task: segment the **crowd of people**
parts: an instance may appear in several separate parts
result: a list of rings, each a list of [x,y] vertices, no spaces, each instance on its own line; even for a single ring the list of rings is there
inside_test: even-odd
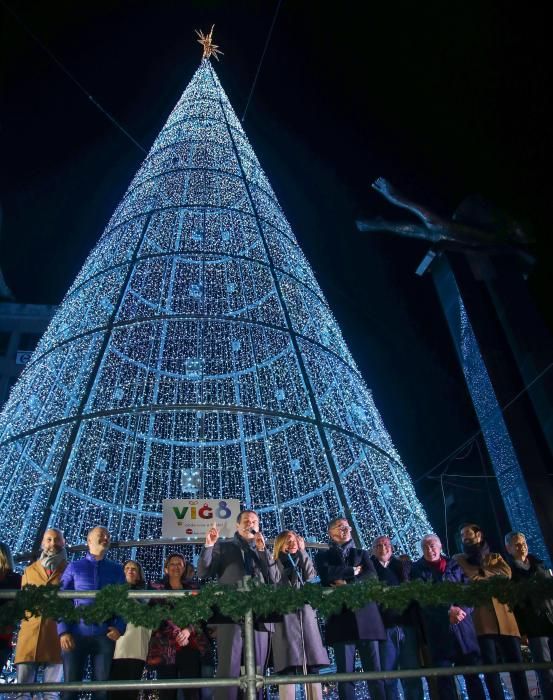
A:
[[[68,563],[63,532],[51,527],[44,534],[39,558],[25,569],[22,577],[15,572],[9,548],[0,542],[0,588],[15,589],[27,585],[58,584],[62,590],[89,591],[125,581],[132,589],[180,590],[197,588],[208,579],[235,586],[247,575],[263,583],[297,588],[319,577],[322,585],[332,587],[350,585],[373,578],[391,586],[418,579],[437,586],[446,582],[466,583],[498,576],[515,580],[550,576],[543,563],[529,552],[524,534],[514,531],[505,536],[506,558],[491,550],[479,525],[466,523],[460,530],[463,552],[450,558],[443,554],[440,539],[433,533],[421,539],[421,557],[416,561],[395,555],[391,539],[385,535],[375,538],[371,551],[355,546],[349,521],[342,516],[328,522],[329,548],[318,550],[314,562],[307,552],[301,535],[287,530],[276,536],[272,553],[267,546],[255,511],[241,511],[233,539],[222,540],[216,527],[209,529],[199,557],[197,572],[181,553],[171,553],[164,562],[164,577],[159,581],[146,583],[140,562],[130,560],[120,564],[107,558],[111,535],[100,525],[88,531],[86,556]],[[299,675],[317,672],[330,664],[327,648],[332,646],[337,672],[354,673],[357,652],[365,672],[522,662],[521,639],[526,640],[535,662],[550,662],[553,645],[553,600],[523,601],[513,610],[495,598],[470,608],[452,601],[447,605],[419,606],[415,600],[404,611],[382,608],[372,601],[356,611],[344,608],[326,621],[323,639],[316,613],[308,604],[289,614],[255,620],[255,658],[259,674],[270,666],[275,674]],[[93,680],[141,680],[146,666],[157,670],[157,678],[238,678],[243,662],[243,631],[240,625],[220,616],[204,623],[181,628],[168,618],[152,631],[115,617],[101,624],[76,623],[31,616],[20,622],[15,655],[18,683],[35,682],[41,668],[43,682],[82,681],[90,661]],[[241,691],[236,687],[184,688],[184,700],[235,700]],[[399,680],[368,680],[367,685],[371,700],[400,700]],[[458,696],[453,675],[428,680],[432,699],[455,700]],[[422,700],[424,696],[421,677],[400,680],[404,700]],[[510,674],[515,700],[530,700],[526,674],[521,670]],[[479,674],[464,675],[469,700],[484,700],[486,694]],[[499,673],[487,673],[483,679],[491,700],[505,699]],[[4,666],[11,654],[14,628],[1,628],[0,633],[0,665]],[[542,698],[553,698],[553,670],[538,671]],[[355,682],[349,679],[338,684],[339,700],[355,698]],[[138,691],[109,692],[110,700],[136,700]],[[295,698],[295,685],[279,685],[280,698]],[[322,684],[310,684],[309,698],[322,699]],[[160,700],[176,700],[177,690],[160,690]],[[89,605],[93,599],[74,599],[75,606]],[[63,692],[63,700],[75,700],[77,693]],[[108,692],[96,692],[96,700],[107,700]],[[30,693],[16,693],[19,700],[30,700]],[[159,598],[149,600],[145,592],[144,604],[155,605]],[[44,693],[46,700],[56,700],[57,693]]]

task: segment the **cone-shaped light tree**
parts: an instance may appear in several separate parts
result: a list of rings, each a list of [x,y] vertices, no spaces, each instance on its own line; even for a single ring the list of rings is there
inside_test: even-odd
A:
[[[209,61],[206,56],[180,99],[61,305],[4,407],[0,428],[0,534],[18,552],[31,547],[47,523],[63,528],[70,542],[82,541],[90,525],[107,524],[114,538],[128,540],[160,537],[161,505],[164,498],[237,498],[261,514],[265,532],[270,535],[289,527],[315,539],[324,538],[328,519],[343,514],[350,519],[362,544],[381,532],[392,536],[399,550],[411,552],[429,527],[425,513],[309,265]]]

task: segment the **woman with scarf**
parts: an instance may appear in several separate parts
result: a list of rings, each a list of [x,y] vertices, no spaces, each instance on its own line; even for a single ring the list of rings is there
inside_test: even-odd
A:
[[[110,680],[140,680],[142,676],[148,652],[151,631],[145,627],[136,626],[131,623],[127,622],[125,633],[116,641],[114,654],[110,672]],[[126,560],[123,565],[126,581],[131,590],[143,590],[147,588],[142,567],[139,562],[132,560]],[[110,691],[108,697],[112,700],[136,700],[139,694],[138,690],[128,690],[126,691]]]
[[[147,661],[148,665],[156,668],[158,679],[197,678],[202,677],[202,665],[208,666],[211,649],[209,640],[201,627],[191,626],[181,628],[168,618],[152,633]],[[161,581],[152,584],[152,589],[163,590],[188,590],[197,588],[197,584],[192,580],[194,569],[179,552],[167,555],[164,565],[165,575]],[[184,700],[197,700],[201,697],[200,688],[183,689]],[[160,690],[160,700],[177,700],[177,690]]]
[[[0,542],[0,588],[5,590],[18,589],[21,587],[21,575],[13,571],[14,565],[13,558],[9,547],[5,542]],[[12,625],[4,627],[0,627],[0,672],[4,667],[12,654],[12,642],[14,629]],[[9,602],[6,600],[0,600],[0,605]]]
[[[522,663],[519,630],[515,616],[507,604],[501,602],[495,598],[491,598],[487,604],[475,607],[473,615],[474,624],[484,664],[499,664],[498,649],[504,663]],[[453,556],[467,578],[473,582],[499,576],[511,579],[511,568],[500,554],[491,552],[483,531],[477,524],[469,523],[460,527],[460,534],[463,545],[463,553]],[[531,700],[525,671],[510,673],[515,700]],[[487,673],[484,678],[491,700],[504,700],[505,697],[499,673]]]
[[[329,658],[322,641],[315,613],[311,606],[305,605],[293,613],[283,615],[283,621],[276,624],[272,645],[273,651],[274,669],[276,673],[291,674],[316,673],[319,668],[329,665]],[[286,530],[275,537],[273,555],[280,573],[280,586],[299,588],[316,578],[315,568],[312,561],[306,552],[304,541],[294,532]],[[293,700],[295,696],[295,685],[279,685],[279,697],[283,700]],[[322,698],[322,684],[312,684],[308,687],[308,697],[317,700]]]

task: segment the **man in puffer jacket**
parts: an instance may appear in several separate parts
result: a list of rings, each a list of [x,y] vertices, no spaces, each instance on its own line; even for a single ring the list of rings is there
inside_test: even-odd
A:
[[[65,682],[82,681],[88,659],[90,656],[94,681],[108,681],[116,640],[125,632],[126,624],[121,618],[115,617],[101,624],[85,624],[83,620],[73,625],[62,620],[58,624],[58,632],[62,652]],[[110,545],[110,536],[106,527],[96,526],[89,531],[87,537],[88,552],[84,558],[70,563],[65,570],[61,579],[61,590],[87,591],[100,590],[109,584],[125,584],[125,578],[123,570],[120,564],[105,558]],[[63,692],[63,700],[77,700],[78,692]],[[93,599],[75,599],[74,603],[76,607],[93,603]],[[95,692],[96,700],[107,700],[107,691]]]

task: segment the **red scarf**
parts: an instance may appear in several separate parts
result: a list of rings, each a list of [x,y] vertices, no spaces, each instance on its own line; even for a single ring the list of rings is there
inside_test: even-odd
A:
[[[437,571],[442,575],[444,574],[447,564],[447,560],[441,556],[440,559],[434,562],[426,562],[429,567]]]

